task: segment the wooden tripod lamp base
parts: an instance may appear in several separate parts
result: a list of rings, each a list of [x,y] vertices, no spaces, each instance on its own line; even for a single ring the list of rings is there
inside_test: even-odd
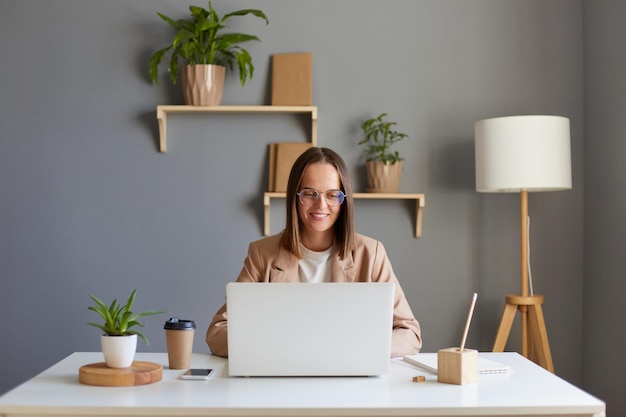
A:
[[[541,366],[554,373],[554,367],[550,350],[547,332],[541,305],[545,298],[541,295],[527,296],[509,295],[506,298],[506,304],[493,347],[493,352],[503,352],[517,311],[520,311],[522,318],[522,355],[536,362]],[[533,353],[531,355],[531,347],[534,347]]]

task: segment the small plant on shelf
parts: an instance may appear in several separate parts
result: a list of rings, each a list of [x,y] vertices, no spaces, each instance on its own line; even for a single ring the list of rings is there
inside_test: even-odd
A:
[[[363,132],[365,137],[358,143],[365,146],[365,153],[367,177],[368,186],[366,191],[376,193],[398,193],[400,180],[403,167],[402,163],[403,159],[397,150],[391,150],[392,146],[398,142],[408,137],[408,135],[396,130],[396,122],[384,120],[388,113],[382,113],[378,116],[367,120],[360,126]]]
[[[408,137],[408,135],[395,130],[396,122],[388,121],[384,120],[388,113],[383,113],[376,117],[368,119],[360,126],[365,136],[358,144],[366,146],[365,155],[366,161],[380,161],[385,164],[390,161],[391,165],[403,160],[398,151],[392,151],[391,148],[394,144]]]

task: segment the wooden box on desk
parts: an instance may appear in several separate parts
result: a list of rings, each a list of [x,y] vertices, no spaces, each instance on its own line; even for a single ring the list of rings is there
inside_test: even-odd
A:
[[[451,348],[438,350],[437,361],[437,382],[461,385],[466,384],[476,383],[478,378],[478,351],[471,349],[463,349],[463,351],[456,347]]]

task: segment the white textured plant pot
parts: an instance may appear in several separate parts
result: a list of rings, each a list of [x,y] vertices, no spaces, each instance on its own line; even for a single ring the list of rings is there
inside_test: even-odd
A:
[[[225,74],[226,67],[218,65],[197,64],[195,65],[189,65],[181,66],[181,76],[184,96],[186,105],[205,106],[216,106],[221,104],[224,86]]]
[[[385,164],[380,161],[368,161],[366,163],[368,187],[365,191],[372,193],[397,193],[399,189],[400,179],[403,167],[403,165],[401,161],[392,164],[388,162]]]
[[[112,368],[125,368],[131,366],[136,352],[137,339],[137,335],[117,336],[101,335],[101,346],[106,365]]]

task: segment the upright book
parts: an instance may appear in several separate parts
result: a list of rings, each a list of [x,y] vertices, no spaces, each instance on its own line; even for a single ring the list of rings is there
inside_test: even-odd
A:
[[[271,143],[269,146],[269,191],[278,192],[285,192],[287,188],[288,179],[293,165],[297,158],[308,149],[314,145],[308,142],[280,142],[278,143]]]
[[[286,54],[276,54],[272,56],[272,88],[271,105],[297,106],[308,106],[312,105],[312,53],[288,53]]]

